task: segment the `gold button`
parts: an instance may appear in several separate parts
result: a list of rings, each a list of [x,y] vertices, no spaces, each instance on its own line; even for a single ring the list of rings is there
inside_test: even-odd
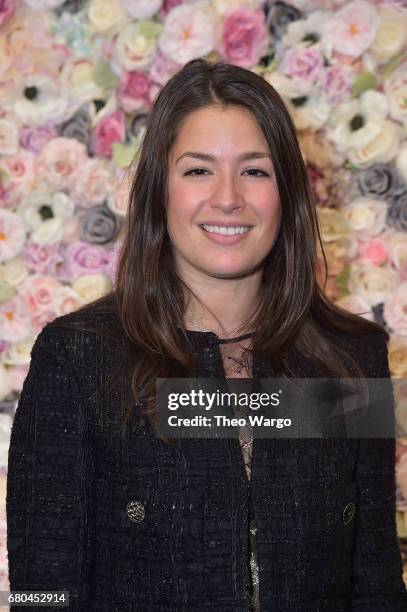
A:
[[[352,501],[345,506],[342,516],[343,522],[346,525],[350,524],[353,519],[355,512],[355,505]]]
[[[126,511],[129,518],[134,522],[139,523],[143,521],[145,516],[145,510],[144,506],[140,501],[136,500],[132,500],[127,503]]]

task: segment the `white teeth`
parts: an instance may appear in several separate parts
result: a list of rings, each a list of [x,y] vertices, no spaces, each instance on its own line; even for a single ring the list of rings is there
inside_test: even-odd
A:
[[[214,233],[226,235],[233,235],[246,233],[251,228],[246,226],[232,227],[210,226],[203,223],[202,228],[210,233]]]

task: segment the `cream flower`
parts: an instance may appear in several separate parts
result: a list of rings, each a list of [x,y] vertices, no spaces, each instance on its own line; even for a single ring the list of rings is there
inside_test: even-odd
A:
[[[348,153],[348,159],[353,165],[359,168],[365,168],[377,163],[387,163],[393,160],[397,154],[402,136],[402,132],[401,127],[389,120],[382,121],[372,122],[372,133],[376,132],[375,136],[367,143],[351,150]]]
[[[60,88],[70,91],[71,95],[81,103],[89,102],[95,99],[103,99],[106,93],[102,88],[97,85],[93,79],[93,72],[95,68],[95,64],[91,59],[83,57],[80,58],[73,56],[66,61],[60,74]]]
[[[392,335],[389,340],[388,347],[389,368],[392,376],[399,377],[407,377],[407,336]]]
[[[28,275],[28,271],[27,267],[23,258],[18,256],[0,264],[0,284],[12,286],[17,286],[25,280]]]
[[[297,98],[305,96],[310,92],[310,84],[301,79],[296,79],[290,78],[276,70],[263,73],[263,78],[276,89],[279,94],[287,101],[293,98]]]
[[[393,293],[389,295],[384,305],[383,314],[386,321],[394,333],[407,336],[407,281],[401,283]]]
[[[212,4],[216,10],[219,14],[224,15],[228,11],[242,4],[239,0],[212,0]],[[264,3],[263,0],[244,0],[244,6],[252,9],[261,8],[262,4]]]
[[[374,306],[382,302],[390,296],[396,289],[399,283],[399,277],[398,272],[390,268],[385,268],[374,266],[370,264],[360,264],[356,263],[351,266],[348,282],[348,288],[349,292],[361,296],[369,305]]]
[[[386,202],[365,197],[359,197],[348,205],[342,208],[342,212],[348,223],[351,230],[356,233],[359,239],[363,240],[367,240],[373,236],[377,235],[383,231],[386,225],[387,206]]]
[[[299,19],[288,23],[286,32],[282,38],[282,43],[286,49],[295,47],[300,44],[306,44],[316,46],[324,56],[325,58],[330,59],[332,52],[332,42],[329,36],[325,36],[325,28],[329,17],[329,13],[319,10],[313,10],[309,15],[302,19]],[[308,37],[312,36],[312,43]],[[314,43],[315,37],[317,39]]]
[[[78,308],[86,303],[84,299],[71,287],[66,285],[58,288],[55,294],[55,307],[59,317],[69,313],[77,310]]]
[[[395,162],[398,171],[403,178],[405,183],[407,183],[407,140],[401,146],[396,159]]]
[[[132,20],[140,20],[149,19],[153,17],[160,9],[163,3],[163,0],[148,0],[147,2],[144,0],[121,0],[124,9],[128,14]]]
[[[379,26],[372,44],[370,50],[373,54],[375,58],[382,62],[387,61],[402,51],[405,47],[407,43],[407,13],[403,14],[391,6],[382,6],[378,12],[380,21]]]
[[[384,90],[388,99],[389,109],[389,113],[392,118],[403,123],[407,132],[407,62],[404,62],[400,69],[390,77],[384,81]]]
[[[34,344],[34,339],[31,335],[17,342],[13,342],[8,348],[5,352],[3,359],[3,364],[10,366],[17,366],[22,365],[29,364],[31,360],[31,351]]]
[[[86,304],[101,297],[107,293],[112,288],[112,284],[109,278],[105,275],[97,272],[96,274],[84,275],[77,278],[72,284],[72,288]]]
[[[328,242],[335,241],[344,237],[349,233],[349,227],[347,221],[341,212],[341,211],[331,208],[322,207],[317,209],[318,219],[321,231],[321,234],[323,242]]]
[[[206,10],[200,3],[195,6],[191,5],[183,4],[176,6],[168,15],[164,24],[164,29],[159,38],[158,44],[162,53],[173,61],[183,64],[193,59],[207,55],[214,49],[219,35],[215,15],[207,6]]]
[[[390,255],[391,260],[397,270],[402,270],[407,263],[407,245],[406,236],[405,232],[396,232],[390,235],[388,239],[388,243]]]
[[[149,67],[156,53],[157,43],[157,34],[162,25],[151,22],[139,21],[141,22],[133,22],[124,27],[121,31],[116,40],[116,58],[120,66],[130,71]]]
[[[353,57],[358,57],[364,53],[371,45],[375,37],[379,23],[379,17],[375,7],[365,0],[354,0],[346,3],[337,11],[332,13],[324,28],[326,37],[330,39],[333,48],[343,54]]]
[[[89,21],[91,25],[97,33],[111,36],[118,33],[129,20],[127,15],[120,3],[110,0],[91,0],[89,4],[87,12]]]
[[[332,107],[323,98],[309,97],[303,105],[295,106],[290,100],[286,104],[297,129],[297,130],[302,131],[308,129],[316,131],[325,125],[332,111]]]

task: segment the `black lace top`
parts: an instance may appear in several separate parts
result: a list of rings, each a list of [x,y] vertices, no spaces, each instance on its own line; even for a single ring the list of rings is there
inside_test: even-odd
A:
[[[174,448],[154,437],[146,421],[135,412],[124,433],[116,419],[129,388],[126,376],[109,377],[120,359],[121,344],[93,332],[65,327],[70,322],[87,323],[74,313],[47,325],[37,338],[11,432],[7,489],[7,541],[11,590],[69,591],[70,610],[89,612],[135,611],[140,612],[249,612],[255,605],[260,612],[386,612],[405,612],[407,600],[395,527],[395,439],[253,439],[250,481],[244,464],[241,446],[237,439],[178,440]],[[382,334],[372,333],[357,339],[343,335],[336,340],[348,346],[369,377],[388,378],[387,349]],[[224,372],[219,337],[209,332],[189,332],[202,377],[220,377]],[[292,362],[300,376],[318,376],[309,361],[293,351]],[[267,377],[267,365],[253,356],[252,376]],[[104,399],[96,398],[95,391],[106,379],[110,381]],[[112,322],[104,316],[99,325],[108,330]]]

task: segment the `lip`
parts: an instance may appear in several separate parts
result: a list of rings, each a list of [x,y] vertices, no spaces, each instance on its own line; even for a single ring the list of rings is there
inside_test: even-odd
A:
[[[213,226],[226,227],[253,227],[253,225],[248,223],[240,222],[242,223],[223,221],[222,221],[211,220],[199,223],[200,226],[205,225]]]
[[[230,235],[212,233],[208,232],[201,227],[200,228],[204,235],[212,242],[216,244],[224,246],[233,245],[245,239],[250,233],[252,226],[246,226],[251,228],[248,231],[242,234]],[[222,225],[225,227],[239,227],[242,225],[230,224],[228,225]],[[206,225],[218,225],[215,223],[209,223]]]

